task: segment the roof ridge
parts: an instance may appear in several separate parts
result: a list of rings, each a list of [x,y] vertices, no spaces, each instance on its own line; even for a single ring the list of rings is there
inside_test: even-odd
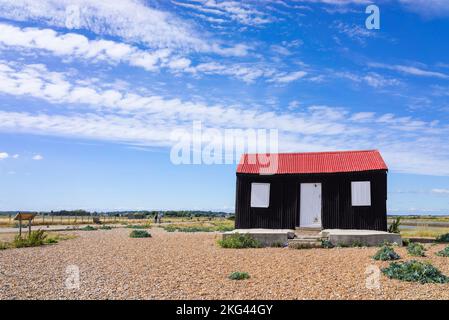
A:
[[[325,151],[319,152],[321,151],[315,152],[284,152],[270,153],[272,152],[266,153],[245,153],[242,155],[258,155],[260,154],[265,155],[270,154],[286,155],[305,154],[327,154],[346,153],[359,153],[372,152],[376,152],[380,153],[378,149],[371,149],[367,150],[352,150],[332,151]]]

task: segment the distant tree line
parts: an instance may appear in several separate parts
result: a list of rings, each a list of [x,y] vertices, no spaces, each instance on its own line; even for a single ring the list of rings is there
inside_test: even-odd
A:
[[[157,211],[149,211],[145,210],[135,211],[127,211],[95,212],[92,212],[80,209],[78,210],[64,210],[44,212],[36,212],[41,215],[52,216],[120,216],[137,215],[150,218],[158,214],[161,214],[167,217],[226,217],[234,214],[225,212],[193,210],[179,210]],[[25,212],[23,211],[2,211],[0,215],[14,215],[20,212]]]

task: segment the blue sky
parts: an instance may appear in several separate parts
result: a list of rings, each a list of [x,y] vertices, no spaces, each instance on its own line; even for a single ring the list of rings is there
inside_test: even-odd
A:
[[[150,1],[124,0],[115,2],[82,0],[0,0],[0,210],[32,210],[81,209],[96,210],[152,209],[208,209],[233,211],[235,191],[235,165],[175,165],[170,161],[171,133],[179,129],[190,130],[193,121],[200,121],[205,128],[226,129],[279,129],[279,150],[294,152],[329,150],[380,149],[390,169],[388,209],[390,213],[448,213],[449,191],[449,3],[445,1],[404,0],[374,1],[380,7],[380,30],[367,30],[365,9],[371,1],[358,0],[258,1],[206,1],[200,0]]]

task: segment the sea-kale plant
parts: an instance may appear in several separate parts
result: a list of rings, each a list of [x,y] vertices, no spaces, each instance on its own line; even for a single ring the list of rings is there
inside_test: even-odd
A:
[[[445,233],[447,234],[444,234],[437,236],[438,237],[434,240],[437,242],[449,242],[449,233]]]
[[[246,272],[234,272],[229,275],[229,279],[234,280],[242,280],[249,279],[250,277],[250,275]]]
[[[449,257],[449,246],[440,251],[435,254],[438,256],[445,257]]]
[[[146,238],[151,237],[151,234],[149,233],[145,230],[132,230],[129,236],[132,238]]]
[[[388,277],[392,279],[396,279],[404,281],[412,282],[427,283],[449,283],[449,277],[443,274],[436,268],[429,263],[412,260],[403,263],[399,262],[393,262],[387,267],[382,269],[382,272]]]
[[[423,245],[419,243],[411,242],[407,247],[407,252],[412,256],[420,257],[424,257],[425,255],[425,249]]]
[[[391,245],[383,245],[376,253],[373,257],[373,259],[378,260],[385,261],[396,260],[400,259],[400,257],[394,250]]]

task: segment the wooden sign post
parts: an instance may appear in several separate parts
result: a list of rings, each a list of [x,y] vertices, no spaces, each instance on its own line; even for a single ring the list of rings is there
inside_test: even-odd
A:
[[[31,229],[32,221],[36,215],[37,214],[31,213],[19,213],[15,216],[14,220],[19,221],[19,235],[21,238],[22,232],[22,220],[28,220],[28,226],[29,236],[31,233]]]

